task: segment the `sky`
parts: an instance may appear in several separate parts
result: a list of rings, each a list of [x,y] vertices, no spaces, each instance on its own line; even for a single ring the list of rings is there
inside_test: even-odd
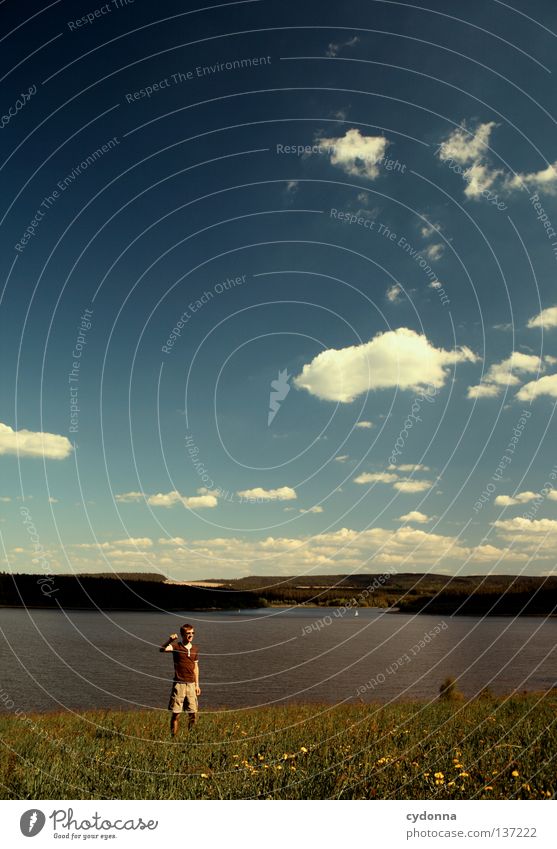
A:
[[[0,178],[2,182],[0,226],[0,556],[4,572],[156,571],[178,581],[261,575],[432,572],[447,574],[556,574],[557,545],[557,460],[554,419],[557,387],[557,130],[555,96],[557,8],[546,0],[399,3],[386,0],[293,3],[250,0],[230,3],[58,2],[30,7],[8,0],[0,6]]]

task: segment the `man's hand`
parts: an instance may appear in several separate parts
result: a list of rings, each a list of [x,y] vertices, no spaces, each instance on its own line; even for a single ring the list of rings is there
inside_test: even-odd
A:
[[[202,695],[201,694],[201,690],[199,686],[197,684],[196,689],[196,696]]]
[[[178,639],[178,635],[175,633],[176,634],[171,634],[168,639],[168,641],[169,643],[177,639]]]

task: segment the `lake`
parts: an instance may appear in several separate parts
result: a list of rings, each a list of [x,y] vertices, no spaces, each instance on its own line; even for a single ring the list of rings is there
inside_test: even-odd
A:
[[[243,708],[292,702],[363,702],[436,698],[442,680],[451,675],[459,678],[458,687],[469,697],[488,685],[494,693],[546,689],[557,685],[557,619],[502,617],[498,618],[448,617],[391,613],[376,609],[347,610],[331,608],[272,608],[263,610],[167,613],[23,610],[1,609],[0,690],[24,711],[166,708],[173,671],[172,655],[159,653],[158,646],[185,621],[194,624],[200,653],[201,709]]]

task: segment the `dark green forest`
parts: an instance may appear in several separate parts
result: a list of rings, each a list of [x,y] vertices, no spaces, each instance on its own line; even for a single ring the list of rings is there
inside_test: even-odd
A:
[[[400,612],[456,615],[555,615],[557,611],[557,577],[481,576],[452,577],[438,574],[378,574],[272,577],[252,576],[230,580],[206,579],[207,586],[170,582],[164,575],[156,573],[109,573],[49,576],[0,573],[0,606],[61,608],[148,610],[178,610],[245,609],[266,606],[312,606],[360,608],[364,607],[389,608]]]

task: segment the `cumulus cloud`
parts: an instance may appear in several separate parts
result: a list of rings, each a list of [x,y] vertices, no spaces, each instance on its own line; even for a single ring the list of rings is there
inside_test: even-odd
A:
[[[504,507],[527,503],[537,498],[537,494],[530,491],[524,491],[513,496],[505,495],[498,495],[495,499],[495,505]]]
[[[394,284],[388,288],[385,294],[386,299],[391,303],[395,303],[399,301],[402,293],[402,290],[399,284]]]
[[[323,507],[320,505],[315,505],[310,508],[304,509],[303,508],[298,511],[301,513],[305,513],[318,514],[323,512]]]
[[[297,499],[297,495],[294,489],[288,486],[284,486],[279,488],[267,490],[260,487],[239,491],[238,490],[237,495],[248,500],[280,501]]]
[[[405,522],[409,523],[413,523],[424,524],[430,521],[430,517],[419,511],[415,510],[407,513],[399,517],[399,520]]]
[[[557,160],[555,162],[536,172],[526,173],[518,173],[507,179],[506,186],[509,190],[525,188],[529,188],[534,190],[534,192],[542,192],[546,194],[553,195],[557,194]]]
[[[354,483],[362,485],[377,483],[391,484],[393,488],[402,493],[416,493],[425,491],[429,489],[433,486],[433,482],[429,480],[411,479],[390,471],[383,472],[367,473],[362,473],[353,479]],[[428,467],[406,465],[398,468],[410,471],[421,470]],[[396,467],[389,466],[389,470]]]
[[[379,164],[384,157],[388,143],[387,139],[381,136],[363,136],[358,128],[353,128],[346,131],[344,136],[333,138],[318,138],[316,143],[324,153],[328,153],[332,165],[338,167],[349,176],[360,177],[372,180],[376,179],[380,174]]]
[[[378,482],[381,483],[392,483],[399,480],[399,476],[396,474],[388,472],[381,472],[377,473],[363,473],[354,478],[352,482],[363,485]]]
[[[557,374],[543,376],[537,380],[526,383],[518,392],[516,398],[522,401],[531,401],[542,395],[546,395],[550,397],[557,398]]]
[[[473,199],[480,199],[484,192],[490,191],[508,194],[519,189],[530,189],[552,195],[557,194],[557,161],[536,172],[510,174],[492,166],[490,162],[489,150],[491,134],[496,126],[495,122],[480,123],[472,132],[463,121],[461,127],[453,131],[446,140],[439,146],[438,155],[441,160],[461,169],[462,177],[466,184],[465,195]]]
[[[71,443],[65,436],[44,432],[35,432],[25,429],[17,431],[7,425],[0,423],[0,455],[10,454],[25,457],[42,457],[46,459],[52,459],[59,460],[67,458],[73,450]]]
[[[393,488],[405,494],[423,492],[429,489],[434,485],[434,481],[424,480],[404,479],[400,479],[393,484]]]
[[[333,58],[337,56],[340,51],[344,48],[348,47],[352,47],[359,43],[360,40],[358,36],[355,35],[350,39],[346,41],[338,43],[334,42],[329,43],[326,54],[327,58]]]
[[[401,472],[431,471],[427,465],[419,464],[401,464],[399,465],[391,464],[387,467],[389,471],[396,469]]]
[[[453,131],[446,140],[440,145],[438,155],[441,160],[451,160],[461,165],[466,165],[479,161],[485,156],[489,149],[490,137],[493,129],[497,126],[495,122],[480,123],[473,132],[467,129],[464,121],[461,126]]]
[[[421,236],[425,239],[427,239],[437,235],[443,230],[442,226],[438,223],[433,223],[427,222],[421,226],[420,231]]]
[[[215,508],[218,504],[218,499],[213,495],[183,496],[176,490],[166,493],[158,493],[147,497],[147,503],[152,506],[169,508],[179,503],[188,508],[192,509]]]
[[[425,251],[427,258],[431,261],[438,261],[443,255],[445,248],[442,243],[435,243],[426,247]]]
[[[136,548],[152,547],[153,542],[150,538],[144,537],[127,537],[129,538],[114,541],[112,545],[120,547],[138,547]]]
[[[527,328],[533,328],[542,327],[545,329],[549,329],[557,327],[557,306],[553,306],[542,310],[540,313],[530,318],[527,323]]]
[[[508,386],[516,386],[522,382],[519,375],[532,374],[544,370],[548,361],[546,358],[514,351],[510,356],[498,363],[492,364],[486,373],[481,384],[469,387],[467,397],[471,399],[475,398],[496,397]]]
[[[349,403],[366,391],[397,387],[401,390],[419,390],[431,386],[438,388],[443,386],[450,372],[449,367],[459,362],[476,362],[478,358],[467,346],[450,351],[434,347],[426,336],[404,327],[395,330],[379,333],[367,343],[339,349],[329,349],[320,353],[309,363],[304,365],[301,374],[294,378],[294,385],[323,400]]]
[[[521,516],[510,519],[493,521],[498,536],[516,545],[532,544],[546,549],[550,548],[554,554],[557,543],[557,520],[551,519],[531,519]]]
[[[115,501],[119,503],[129,503],[141,501],[146,501],[150,506],[170,508],[179,503],[188,508],[194,509],[211,508],[218,506],[217,491],[210,491],[203,488],[198,490],[199,495],[193,496],[183,496],[176,490],[166,493],[160,493],[149,495],[141,492],[133,491],[115,495]]]
[[[356,422],[355,427],[361,429],[369,429],[373,428],[374,424],[370,421],[364,420],[362,421]]]
[[[118,503],[128,503],[140,501],[145,499],[146,497],[143,492],[134,491],[130,491],[130,492],[118,494],[115,494],[115,501]]]

